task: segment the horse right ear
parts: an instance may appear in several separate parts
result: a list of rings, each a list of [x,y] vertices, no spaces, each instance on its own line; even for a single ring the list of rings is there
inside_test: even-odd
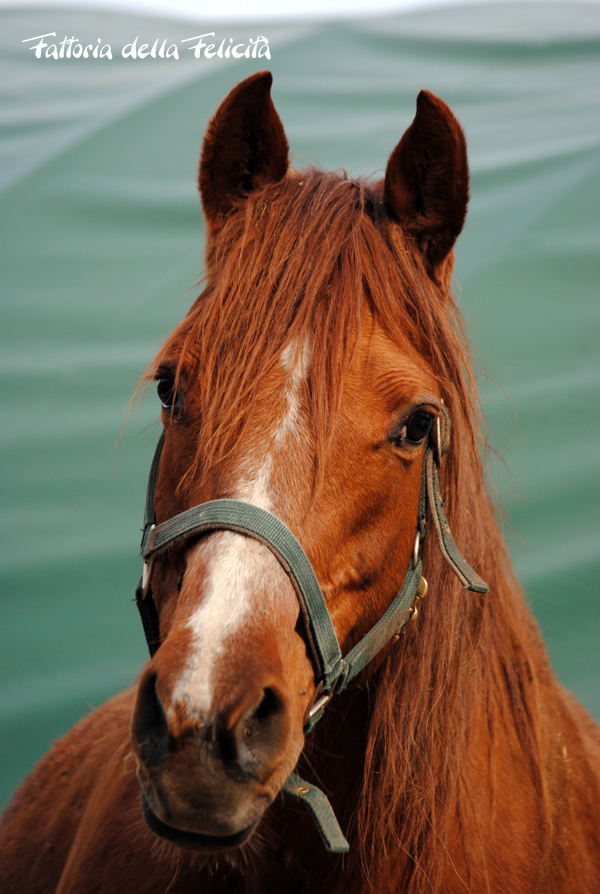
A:
[[[285,176],[288,168],[288,145],[283,126],[271,99],[272,74],[267,71],[257,73],[244,80],[233,89],[222,103],[210,123],[204,139],[199,168],[199,187],[204,211],[210,234],[218,229],[232,210],[254,189],[269,182],[277,182]]]
[[[469,195],[469,177],[465,137],[458,122],[446,104],[428,91],[421,91],[418,96],[415,118],[390,156],[385,175],[384,192],[385,204],[407,235],[413,239],[423,254],[431,271],[436,274],[451,251],[464,223]]]

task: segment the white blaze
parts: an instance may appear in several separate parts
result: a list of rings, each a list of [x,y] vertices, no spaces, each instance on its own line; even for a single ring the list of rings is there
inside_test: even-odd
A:
[[[185,669],[173,692],[173,702],[186,706],[188,714],[205,716],[211,711],[213,688],[211,678],[215,663],[222,650],[225,639],[243,625],[259,609],[251,597],[262,594],[260,610],[263,615],[269,612],[280,588],[283,570],[269,549],[251,537],[225,531],[212,534],[209,542],[190,551],[188,559],[188,572],[193,577],[196,564],[206,562],[205,595],[188,622],[193,634],[194,647]],[[272,434],[266,433],[263,443],[272,445],[278,455],[292,434],[298,436],[302,383],[308,373],[310,365],[310,348],[306,342],[298,353],[295,339],[282,353],[280,362],[288,376],[285,395],[286,407]],[[232,496],[270,512],[270,489],[274,460],[272,451],[245,461]]]

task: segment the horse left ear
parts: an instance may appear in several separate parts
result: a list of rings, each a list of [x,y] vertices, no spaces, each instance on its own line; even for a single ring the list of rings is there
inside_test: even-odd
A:
[[[288,168],[288,145],[283,126],[271,99],[272,74],[267,71],[254,74],[237,85],[224,100],[209,124],[203,143],[199,172],[199,187],[205,216],[211,233],[221,225],[227,216],[251,191],[268,182],[276,182],[284,177]]]
[[[404,231],[416,241],[433,271],[438,272],[440,266],[448,256],[464,224],[469,194],[469,178],[465,136],[458,122],[446,104],[428,91],[421,91],[418,96],[415,118],[390,156],[385,175],[384,198],[388,209],[401,225]]]

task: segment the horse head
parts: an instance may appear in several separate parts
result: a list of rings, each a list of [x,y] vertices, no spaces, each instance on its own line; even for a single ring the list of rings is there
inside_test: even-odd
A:
[[[270,96],[271,74],[259,72],[238,85],[224,101],[208,127],[200,161],[199,186],[208,229],[206,288],[158,355],[153,371],[162,408],[164,443],[152,498],[158,525],[210,500],[238,500],[276,516],[296,537],[315,571],[343,656],[353,649],[386,612],[411,566],[422,490],[424,453],[440,419],[468,415],[458,396],[463,375],[449,331],[436,321],[453,313],[449,285],[454,242],[463,225],[469,195],[465,137],[445,103],[425,91],[419,94],[415,119],[391,154],[384,180],[371,183],[313,170],[300,173],[289,167],[287,138]],[[210,530],[173,538],[152,559],[152,592],[158,615],[160,645],[140,678],[131,731],[148,823],[163,835],[207,851],[236,847],[248,838],[294,769],[304,746],[307,711],[314,702],[317,680],[306,620],[291,576],[266,543],[240,530]],[[372,675],[390,649],[388,643],[362,674]]]

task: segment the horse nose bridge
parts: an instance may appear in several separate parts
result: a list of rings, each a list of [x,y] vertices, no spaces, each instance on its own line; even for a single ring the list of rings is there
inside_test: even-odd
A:
[[[187,566],[180,598],[181,609],[179,625],[188,642],[184,650],[173,656],[172,663],[180,666],[175,698],[197,706],[199,711],[210,712],[213,691],[223,676],[229,677],[228,684],[235,687],[237,680],[236,673],[244,674],[248,678],[257,674],[266,663],[281,670],[287,659],[291,640],[294,636],[300,610],[295,591],[287,574],[269,548],[253,538],[228,531],[220,531],[195,545],[188,553]],[[168,639],[161,651],[166,650]]]
[[[163,643],[140,680],[132,729],[134,746],[142,764],[151,769],[196,756],[200,765],[217,767],[219,771],[253,772],[268,776],[283,754],[301,748],[303,740],[302,721],[314,684],[313,668],[297,628],[300,607],[290,579],[270,550],[262,544],[243,535],[226,532],[218,532],[191,547],[177,609]]]

